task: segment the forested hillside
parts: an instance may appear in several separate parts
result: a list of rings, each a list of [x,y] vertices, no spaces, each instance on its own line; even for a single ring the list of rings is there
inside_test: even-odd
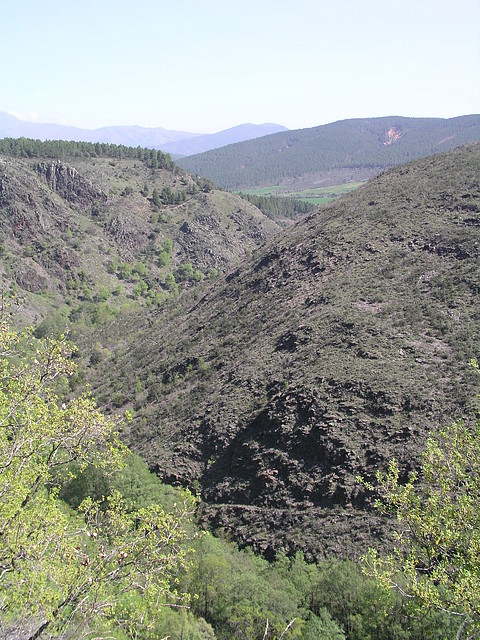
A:
[[[473,115],[448,119],[391,117],[345,120],[312,128],[278,133],[255,140],[236,144],[179,160],[179,164],[192,174],[208,178],[218,185],[233,190],[256,186],[285,184],[298,189],[344,183],[350,181],[361,181],[373,176],[390,167],[418,158],[454,148],[466,143],[480,140],[480,116]]]
[[[111,387],[115,385],[119,405],[136,413],[125,437],[163,479],[200,488],[206,517],[211,526],[271,557],[278,549],[301,550],[316,558],[331,554],[355,556],[370,543],[385,545],[391,532],[373,513],[356,475],[370,477],[394,455],[404,472],[413,466],[428,431],[468,410],[476,380],[466,363],[480,352],[480,321],[478,299],[480,288],[480,194],[478,178],[480,148],[477,144],[392,169],[336,203],[318,210],[276,237],[196,299],[184,295],[176,308],[167,307],[147,320],[138,317],[133,340],[121,340],[127,328],[121,323],[108,329],[118,337],[93,384],[101,403],[111,408]]]

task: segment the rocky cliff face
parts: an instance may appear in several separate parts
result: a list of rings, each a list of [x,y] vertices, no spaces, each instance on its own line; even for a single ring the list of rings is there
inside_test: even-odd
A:
[[[25,322],[36,323],[61,309],[64,325],[70,320],[69,315],[75,305],[93,301],[100,288],[110,294],[109,305],[118,311],[125,302],[132,308],[149,302],[144,295],[134,297],[135,280],[122,277],[118,266],[128,262],[131,272],[135,263],[142,262],[151,302],[159,292],[169,295],[164,282],[168,274],[175,275],[181,263],[189,263],[200,279],[222,272],[281,228],[252,205],[233,194],[219,192],[214,189],[204,192],[194,179],[176,168],[153,170],[140,160],[129,158],[73,158],[61,160],[2,157],[0,161],[0,239],[3,243],[3,252],[0,256],[0,274],[3,290],[10,290],[20,304],[20,312]],[[155,189],[159,194],[164,189],[180,202],[154,204],[151,197]],[[161,260],[164,241],[172,244],[170,253]],[[194,284],[186,281],[178,283],[181,288]],[[65,309],[66,299],[72,309]]]
[[[480,146],[476,145],[399,168],[376,178],[359,191],[326,208],[321,209],[271,241],[196,300],[184,299],[181,307],[141,322],[131,345],[117,350],[113,357],[120,387],[132,390],[135,379],[143,381],[144,392],[125,392],[125,402],[137,412],[128,439],[164,479],[201,488],[206,518],[229,536],[271,555],[280,548],[302,549],[313,557],[329,553],[353,555],[363,552],[366,544],[387,544],[391,527],[377,518],[355,476],[374,477],[375,471],[395,455],[405,473],[413,467],[429,431],[467,412],[476,379],[466,363],[480,352],[480,318],[477,307],[480,290],[480,189],[478,181]],[[108,404],[108,372],[96,383],[97,393]]]
[[[46,182],[50,190],[56,193],[64,200],[72,205],[83,209],[92,207],[97,203],[105,203],[107,200],[107,195],[94,187],[91,182],[84,179],[74,167],[57,160],[58,161],[41,162],[36,165],[36,171]]]

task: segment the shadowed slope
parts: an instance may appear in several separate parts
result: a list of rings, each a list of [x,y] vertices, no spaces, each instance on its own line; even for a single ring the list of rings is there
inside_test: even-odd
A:
[[[311,215],[261,248],[197,301],[184,297],[183,306],[140,321],[136,337],[120,345],[108,366],[120,377],[115,380],[137,412],[128,437],[132,445],[164,479],[202,487],[206,518],[243,544],[252,544],[268,555],[282,547],[290,551],[298,547],[316,556],[331,552],[353,555],[373,541],[379,545],[389,530],[373,513],[355,478],[359,473],[369,477],[393,455],[405,470],[411,468],[429,430],[467,411],[474,378],[466,363],[480,352],[480,187],[479,182],[480,148],[478,144],[396,168],[376,178],[355,193]],[[108,371],[104,368],[102,384],[95,385],[100,398],[108,403]]]

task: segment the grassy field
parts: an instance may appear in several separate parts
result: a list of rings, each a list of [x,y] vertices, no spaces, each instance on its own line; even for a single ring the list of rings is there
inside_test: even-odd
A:
[[[243,189],[242,193],[268,196],[270,195],[288,197],[294,197],[313,204],[326,204],[353,190],[357,189],[363,182],[351,182],[327,187],[294,191],[287,191],[283,185],[277,185],[265,187],[260,187],[252,189]]]

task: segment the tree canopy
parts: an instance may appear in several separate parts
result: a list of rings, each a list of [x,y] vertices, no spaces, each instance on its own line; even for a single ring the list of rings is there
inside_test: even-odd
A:
[[[90,628],[119,629],[128,634],[138,627],[147,630],[158,616],[159,605],[178,602],[181,597],[173,586],[172,573],[184,564],[186,555],[181,545],[188,535],[185,526],[191,505],[188,501],[174,513],[167,513],[157,504],[138,507],[125,501],[117,489],[99,497],[86,496],[74,510],[58,497],[62,487],[76,475],[92,468],[105,475],[120,470],[128,452],[118,439],[115,423],[101,413],[88,393],[64,403],[58,397],[63,378],[74,373],[68,344],[64,337],[57,341],[48,339],[36,340],[29,331],[16,333],[3,317],[0,324],[0,630],[7,636],[32,639],[74,628],[78,638]]]
[[[398,589],[422,611],[433,609],[444,611],[459,620],[457,637],[477,637],[480,630],[480,511],[478,507],[480,500],[480,418],[477,414],[476,420],[455,422],[429,438],[421,461],[420,470],[411,474],[407,482],[403,482],[397,462],[391,462],[386,473],[378,475],[379,484],[376,488],[380,495],[377,504],[381,511],[395,513],[399,524],[396,547],[392,554],[382,557],[370,550],[367,560],[368,571],[377,578],[384,587]],[[476,361],[471,362],[478,369]]]
[[[175,170],[175,165],[168,153],[166,154],[159,150],[136,147],[130,147],[108,143],[100,143],[54,140],[41,141],[28,138],[2,138],[0,142],[0,153],[11,157],[32,158],[51,158],[55,160],[60,160],[66,158],[94,158],[98,157],[119,158],[135,158],[141,161],[154,170],[160,168],[171,170]]]

